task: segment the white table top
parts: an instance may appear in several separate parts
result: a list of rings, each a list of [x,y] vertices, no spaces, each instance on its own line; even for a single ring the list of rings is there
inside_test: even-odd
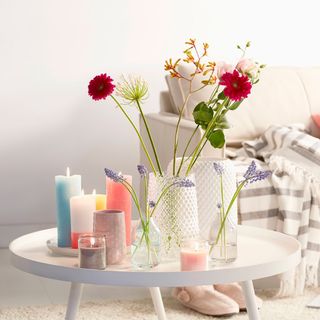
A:
[[[56,237],[56,228],[31,233],[16,239],[10,245],[12,264],[19,269],[32,274],[45,277],[64,281],[97,284],[134,287],[167,287],[201,285],[220,283],[226,283],[257,279],[281,273],[294,268],[300,261],[300,245],[298,241],[291,237],[280,233],[263,229],[245,226],[239,226],[238,237],[238,257],[235,262],[221,266],[210,267],[208,271],[181,272],[179,262],[163,263],[155,268],[146,271],[136,270],[128,266],[120,268],[115,267],[104,270],[82,269],[77,267],[78,259],[74,257],[55,256],[50,253],[46,244],[47,240]]]

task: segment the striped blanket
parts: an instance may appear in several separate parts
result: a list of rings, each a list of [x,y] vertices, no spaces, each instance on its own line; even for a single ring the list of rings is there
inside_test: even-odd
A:
[[[254,157],[259,167],[273,171],[272,176],[266,180],[250,185],[243,189],[239,197],[239,220],[241,224],[266,228],[279,231],[294,237],[300,242],[302,249],[302,260],[300,265],[291,272],[281,275],[280,296],[295,294],[301,294],[306,286],[318,286],[318,274],[320,250],[320,140],[309,135],[297,127],[271,126],[258,140],[244,142],[235,161],[239,178],[243,175],[248,165]]]

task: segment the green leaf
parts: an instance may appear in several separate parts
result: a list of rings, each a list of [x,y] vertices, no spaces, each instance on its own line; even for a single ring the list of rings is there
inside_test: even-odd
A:
[[[243,100],[239,100],[241,101],[238,101],[232,104],[228,109],[231,110],[235,110],[239,107]]]
[[[228,122],[226,121],[221,121],[223,122],[219,122],[216,126],[216,128],[221,129],[229,129],[230,127]]]
[[[227,120],[225,116],[221,114],[218,118],[215,126],[212,130],[219,129],[229,129],[230,127]]]
[[[212,146],[215,148],[221,148],[224,146],[225,142],[225,137],[223,131],[220,129],[216,130],[214,130],[209,132],[207,136],[207,138]]]
[[[205,102],[201,102],[194,108],[193,113],[193,115],[195,123],[199,125],[204,129],[205,129],[211,120],[213,116],[213,112],[212,108],[208,107],[206,103]]]
[[[226,97],[224,93],[224,91],[223,91],[221,92],[220,92],[217,98],[219,99],[217,100],[224,100]]]

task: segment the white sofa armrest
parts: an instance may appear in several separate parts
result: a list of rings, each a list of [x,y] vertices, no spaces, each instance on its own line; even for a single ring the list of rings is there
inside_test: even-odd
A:
[[[146,114],[146,118],[151,130],[160,160],[161,166],[164,171],[173,157],[173,147],[175,130],[178,117],[176,114],[168,113],[154,113],[150,114]],[[182,156],[183,151],[191,135],[196,127],[195,123],[189,120],[182,119],[180,123],[179,140],[179,144],[177,154],[178,156]],[[200,156],[207,157],[214,157],[219,158],[223,157],[223,149],[214,149],[208,143],[203,150]],[[140,132],[147,145],[148,150],[154,161],[152,150],[150,145],[148,142],[148,137],[141,118],[140,116]],[[203,130],[198,129],[188,149],[189,153],[193,151],[203,134]],[[140,145],[140,162],[146,165],[150,168],[145,155]]]

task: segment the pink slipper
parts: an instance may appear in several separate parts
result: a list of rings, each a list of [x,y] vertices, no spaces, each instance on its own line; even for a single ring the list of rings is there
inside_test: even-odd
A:
[[[227,296],[233,300],[238,304],[241,311],[245,311],[246,310],[246,306],[244,294],[241,285],[237,283],[232,283],[230,284],[226,284],[214,285],[214,288],[221,293]],[[263,301],[258,297],[256,295],[256,303],[258,308],[260,309],[262,305]]]
[[[187,307],[203,314],[215,316],[221,316],[230,315],[234,314],[239,313],[239,306],[235,301],[221,293],[215,290],[214,290],[213,286],[196,286],[192,287],[174,288],[172,292],[172,296],[179,300],[183,305]]]

